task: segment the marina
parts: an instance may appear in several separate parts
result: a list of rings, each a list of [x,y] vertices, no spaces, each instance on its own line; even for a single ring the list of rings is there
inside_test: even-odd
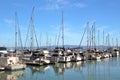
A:
[[[119,24],[120,18],[119,12],[120,4],[119,6],[120,1],[115,1],[109,0],[111,1],[102,0],[98,1],[94,0],[90,1],[90,0],[50,0],[16,0],[1,0],[0,3],[1,3],[0,8],[1,12],[0,17],[0,80],[120,80],[120,34]]]
[[[73,62],[63,63],[59,63],[52,65],[36,66],[37,67],[33,66],[27,66],[25,70],[12,72],[0,72],[0,76],[1,80],[11,80],[12,76],[15,78],[12,80],[49,80],[47,79],[52,80],[79,80],[77,79],[86,80],[119,80],[120,76],[119,75],[120,69],[119,65],[120,67],[120,57],[115,57],[113,58],[109,58],[101,60],[93,61],[95,60],[89,61],[85,61]]]

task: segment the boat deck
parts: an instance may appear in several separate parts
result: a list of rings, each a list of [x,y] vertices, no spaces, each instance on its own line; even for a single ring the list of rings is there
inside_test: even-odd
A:
[[[36,63],[32,62],[26,62],[27,65],[32,65],[39,66],[43,65],[43,63],[39,63],[35,62]]]

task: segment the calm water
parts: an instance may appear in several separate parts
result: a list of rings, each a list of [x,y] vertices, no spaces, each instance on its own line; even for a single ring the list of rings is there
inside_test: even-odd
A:
[[[67,64],[63,63],[59,63],[54,65],[50,65],[38,67],[28,66],[25,70],[21,71],[7,72],[0,72],[0,80],[120,80],[120,57],[113,57],[115,58],[111,58],[98,61],[89,61],[81,62],[65,63]]]

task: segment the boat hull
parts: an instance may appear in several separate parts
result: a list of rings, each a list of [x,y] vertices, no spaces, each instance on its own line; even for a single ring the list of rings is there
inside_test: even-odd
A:
[[[12,65],[9,65],[5,67],[5,70],[13,71],[16,70],[22,70],[26,68],[26,65],[24,64],[16,64]]]

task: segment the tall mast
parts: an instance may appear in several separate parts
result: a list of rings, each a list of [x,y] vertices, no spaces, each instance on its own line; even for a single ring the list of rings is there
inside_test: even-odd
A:
[[[92,42],[91,40],[92,44],[92,48],[94,48],[94,26],[92,24],[91,32]]]
[[[30,38],[31,40],[30,49],[33,49],[34,43],[34,8],[33,6],[32,13],[32,14],[30,22],[31,30],[30,28],[31,32],[31,36]]]
[[[109,49],[110,46],[110,42],[109,38],[110,40],[109,32],[106,37],[106,44]]]
[[[34,8],[33,6],[32,13],[30,19],[30,23],[27,34],[25,42],[25,47],[27,43],[27,41],[28,39],[30,44],[29,45],[30,50],[34,50],[33,49],[35,45],[34,44],[34,39],[35,39],[37,46],[37,48],[39,48],[38,44],[39,46],[37,38],[35,31],[34,20]]]
[[[46,33],[46,48],[48,48],[49,44],[48,46],[49,42],[48,43],[49,39],[48,41],[49,38],[48,37],[48,33]]]
[[[96,48],[96,33],[95,22],[93,24],[93,40],[94,48]]]
[[[17,49],[17,25],[18,27],[17,22],[17,12],[15,12],[15,52]]]
[[[89,41],[90,36],[89,31],[89,22],[87,22],[87,49],[89,49],[90,43],[90,39]]]
[[[63,11],[62,14],[62,46],[64,50],[64,24],[63,21],[64,23],[63,19],[64,21],[63,16]]]
[[[57,34],[55,37],[55,44],[54,44],[56,48],[57,44]]]
[[[116,37],[116,47],[118,50],[118,39]]]
[[[115,47],[113,37],[112,39],[112,45],[110,45],[114,48]]]
[[[110,35],[108,33],[108,47],[110,47]]]
[[[104,29],[103,31],[103,48],[104,46]]]
[[[42,44],[41,45],[42,37],[42,33],[40,33],[40,41],[39,48],[40,48]]]
[[[92,31],[92,27],[89,27],[89,33],[88,31],[89,37],[89,49],[93,48],[92,47],[92,38],[93,40]]]
[[[99,39],[100,35],[100,31],[98,29],[98,50],[100,46],[99,40],[100,38]]]
[[[18,21],[17,12],[15,12],[15,50],[19,49],[17,48],[20,47],[18,48],[22,47],[22,49],[23,49],[21,37],[21,34]]]

